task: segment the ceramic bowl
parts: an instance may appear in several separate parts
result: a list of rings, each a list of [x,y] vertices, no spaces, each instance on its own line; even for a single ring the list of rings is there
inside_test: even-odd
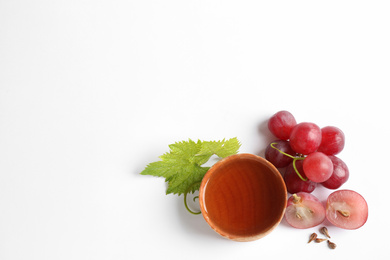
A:
[[[287,191],[282,177],[279,172],[272,164],[262,157],[251,154],[237,154],[222,159],[211,167],[204,177],[201,184],[199,192],[199,201],[202,214],[206,221],[217,233],[226,238],[237,241],[251,241],[259,239],[270,233],[281,221],[285,211],[287,200]]]

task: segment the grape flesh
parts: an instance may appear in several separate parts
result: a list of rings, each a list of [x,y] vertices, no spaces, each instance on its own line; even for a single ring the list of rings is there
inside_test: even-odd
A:
[[[335,156],[329,156],[333,164],[333,172],[330,178],[324,182],[321,183],[323,186],[329,189],[337,189],[339,188],[348,180],[349,176],[349,170],[346,164],[339,158]]]
[[[290,136],[290,134],[293,128],[296,124],[296,121],[294,117],[290,112],[286,111],[283,110],[276,113],[269,119],[268,123],[268,127],[271,133],[276,137],[282,140],[288,140]]]
[[[304,181],[299,177],[295,171],[295,170],[292,163],[285,169],[284,176],[284,180],[286,185],[287,191],[291,194],[301,192],[305,192],[310,193],[314,191],[317,186],[317,183],[310,181],[311,180]],[[303,161],[298,159],[295,163],[297,169],[303,178],[307,178],[303,170]]]
[[[319,147],[321,143],[321,130],[316,124],[308,122],[304,122],[296,125],[292,130],[290,136],[290,144],[293,150],[299,154],[307,155],[316,151]]]
[[[322,127],[321,132],[322,138],[321,143],[318,149],[318,151],[325,153],[323,154],[331,155],[335,155],[339,153],[343,150],[345,143],[345,136],[343,132],[338,128],[333,126]]]
[[[310,154],[304,159],[303,164],[303,169],[308,179],[312,181],[317,183],[326,181],[330,178],[333,172],[333,165],[332,161],[328,156],[323,153],[319,152],[315,152]]]
[[[316,226],[320,224],[324,221],[326,212],[324,207],[317,197],[309,193],[301,192],[294,194],[288,199],[287,204],[285,216],[286,221],[293,227],[303,229],[310,228]]]
[[[350,190],[339,190],[332,193],[328,196],[326,208],[326,216],[329,221],[334,225],[341,228],[346,229],[355,229],[359,228],[365,224],[367,220],[368,216],[368,207],[367,203],[363,197],[358,193],[354,191]]]
[[[289,142],[284,140],[274,140],[274,141],[270,143],[267,147],[265,151],[265,158],[272,163],[275,167],[279,168],[283,168],[289,165],[293,160],[293,158],[289,157],[280,152],[281,151],[285,153],[292,155],[290,156],[295,156],[296,154],[292,149],[290,146]],[[273,146],[277,148],[278,149],[274,149],[271,145],[271,144],[275,144]]]

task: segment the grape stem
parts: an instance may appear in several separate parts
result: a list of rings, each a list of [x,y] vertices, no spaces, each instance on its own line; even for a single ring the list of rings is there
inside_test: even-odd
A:
[[[301,197],[300,197],[294,193],[292,196],[293,198],[293,203],[296,204],[301,202]]]
[[[295,171],[299,178],[303,181],[307,181],[309,179],[307,178],[303,178],[303,177],[299,172],[296,166],[296,161],[299,160],[297,159],[301,160],[303,159],[299,159],[301,157],[298,157],[294,159],[293,162],[293,167]]]
[[[284,155],[293,159],[293,167],[295,171],[299,178],[303,181],[307,181],[308,179],[309,178],[304,178],[299,172],[296,166],[296,161],[299,160],[303,160],[306,158],[304,157],[296,157],[286,153],[282,151],[274,146],[275,145],[278,143],[274,142],[269,145],[274,149],[275,149]]]

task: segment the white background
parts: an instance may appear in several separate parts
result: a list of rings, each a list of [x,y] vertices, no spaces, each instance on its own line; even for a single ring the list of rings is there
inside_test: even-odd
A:
[[[388,259],[389,211],[388,206],[390,109],[388,89],[390,85],[390,1],[153,1],[80,0],[52,1],[0,0],[0,260],[31,259],[209,259],[255,259],[284,256],[323,259],[354,257]],[[369,206],[369,218],[365,226],[355,231],[342,230],[328,225],[333,240],[339,247],[332,251],[324,244],[306,244],[308,236],[319,229],[299,230],[291,228],[283,221],[269,236],[254,242],[242,243],[225,240],[212,231],[202,217],[189,214],[183,206],[182,197],[165,194],[165,179],[139,175],[148,163],[158,160],[158,156],[168,151],[168,144],[187,139],[215,140],[236,137],[243,143],[240,152],[261,154],[272,137],[265,126],[267,119],[281,109],[292,111],[298,122],[310,121],[322,126],[333,125],[342,129],[346,136],[346,147],[338,156],[346,162],[350,170],[350,180],[342,187],[357,191],[365,197]],[[319,188],[314,194],[325,200],[329,191]]]

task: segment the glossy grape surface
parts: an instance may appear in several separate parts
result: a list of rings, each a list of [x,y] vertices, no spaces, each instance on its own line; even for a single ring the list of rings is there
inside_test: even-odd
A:
[[[290,145],[294,151],[300,154],[307,155],[316,151],[320,145],[322,136],[321,135],[321,130],[316,124],[307,122],[303,122],[296,125],[292,130],[290,136]]]
[[[310,193],[314,191],[317,186],[317,183],[310,181],[311,180],[304,181],[299,177],[295,171],[295,170],[292,163],[286,168],[284,175],[284,180],[286,185],[287,191],[291,194],[301,192],[305,192]],[[295,164],[297,169],[303,178],[307,178],[303,170],[303,161],[301,160],[297,160]]]
[[[276,113],[269,119],[268,123],[268,127],[272,134],[276,137],[282,140],[288,140],[290,136],[290,134],[293,128],[296,124],[296,121],[294,117],[290,112],[286,111],[280,111]]]
[[[324,182],[321,183],[323,186],[329,189],[337,189],[339,188],[348,180],[349,176],[349,170],[346,164],[339,158],[335,156],[329,156],[333,164],[333,170],[332,174],[330,178]]]
[[[345,136],[343,132],[338,128],[333,126],[322,127],[321,132],[322,138],[321,143],[318,149],[319,152],[322,152],[328,155],[335,155],[339,153],[343,150],[345,143]]]
[[[280,152],[281,151],[285,153],[289,154],[294,157],[296,153],[294,152],[290,146],[289,142],[284,140],[274,140],[274,141],[270,143],[267,147],[265,151],[265,158],[272,163],[275,167],[280,168],[281,168],[285,167],[291,163],[293,159],[287,156]],[[274,149],[271,145],[271,144],[275,144],[274,145],[272,145],[278,149]],[[280,151],[276,150],[279,149]]]
[[[310,154],[304,159],[303,164],[303,169],[306,175],[311,181],[319,183],[319,182],[323,182],[327,180],[331,177],[333,170],[333,165],[332,161],[328,156],[323,153],[319,152],[315,152]]]

